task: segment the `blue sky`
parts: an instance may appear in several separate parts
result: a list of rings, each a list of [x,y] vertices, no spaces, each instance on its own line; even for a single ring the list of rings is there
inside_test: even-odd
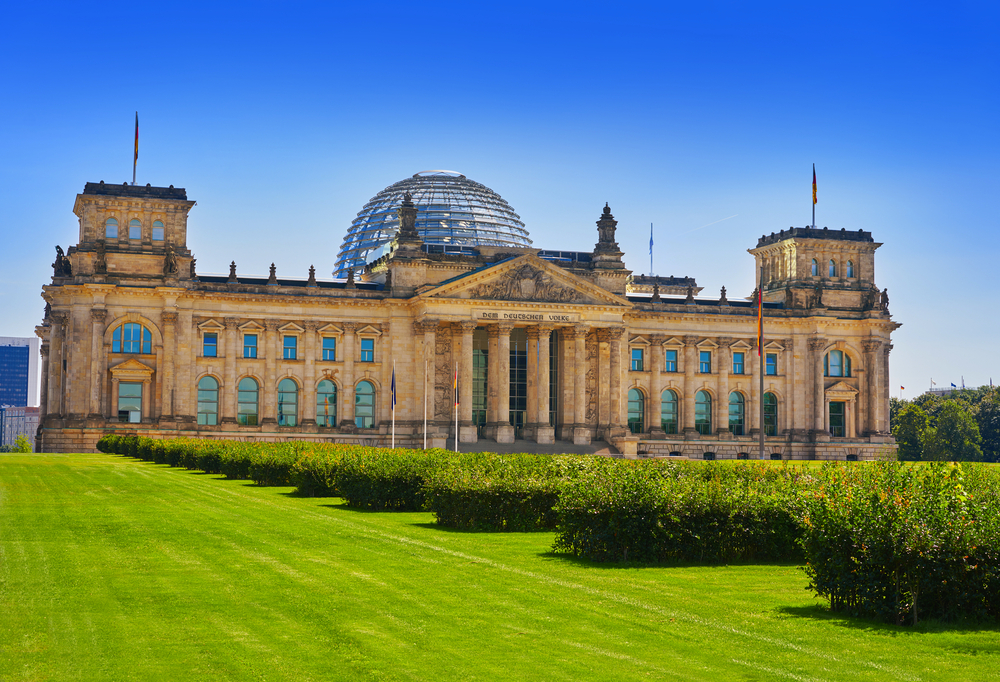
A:
[[[265,273],[273,259],[281,276],[305,276],[310,264],[329,274],[345,229],[366,201],[387,185],[424,169],[455,169],[499,192],[520,214],[538,247],[590,251],[603,202],[611,203],[629,268],[648,273],[649,223],[655,224],[655,274],[695,276],[707,295],[747,296],[753,287],[752,248],[761,234],[810,222],[811,164],[816,163],[819,182],[818,226],[870,230],[878,242],[876,282],[889,290],[892,314],[905,325],[894,335],[891,385],[911,398],[930,384],[1000,382],[996,350],[1000,326],[996,313],[1000,128],[1000,12],[993,3],[947,3],[469,3],[169,3],[7,5],[0,27],[0,226],[5,247],[0,280],[0,336],[30,336],[41,315],[40,285],[48,281],[55,248],[77,242],[73,200],[86,181],[130,181],[134,113],[139,110],[141,131],[138,183],[185,187],[198,205],[191,211],[189,240],[202,272],[225,272],[233,259],[243,274]]]

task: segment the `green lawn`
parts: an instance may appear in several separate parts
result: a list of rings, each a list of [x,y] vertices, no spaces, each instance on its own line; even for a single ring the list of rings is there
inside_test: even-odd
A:
[[[481,534],[447,531],[434,526],[430,513],[366,513],[346,509],[339,500],[295,498],[288,488],[259,488],[252,484],[107,455],[0,455],[0,680],[349,680],[353,679],[708,680],[983,680],[1000,678],[1000,628],[891,627],[829,615],[807,591],[803,572],[793,565],[622,567],[590,564],[550,553],[554,534]]]

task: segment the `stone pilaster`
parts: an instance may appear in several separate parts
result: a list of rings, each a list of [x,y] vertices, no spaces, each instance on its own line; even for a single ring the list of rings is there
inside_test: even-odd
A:
[[[694,439],[699,437],[695,427],[695,412],[696,372],[698,365],[697,349],[696,345],[698,340],[696,336],[685,336],[683,340],[685,345],[684,352],[684,371],[683,404],[681,421],[685,438]]]
[[[591,441],[591,428],[587,421],[587,412],[589,399],[587,391],[587,372],[588,368],[586,344],[590,329],[583,325],[575,325],[573,329],[574,358],[573,369],[575,377],[574,414],[573,443],[589,445]]]
[[[459,384],[460,402],[459,406],[460,442],[467,443],[474,443],[478,441],[477,430],[472,421],[473,395],[473,333],[477,325],[475,321],[462,321],[454,325],[459,337],[453,347],[457,347],[459,355],[458,361],[459,367]]]
[[[490,393],[492,399],[494,395],[493,386],[496,386],[495,401],[495,421],[491,424],[487,423],[487,434],[491,435],[498,443],[514,443],[515,431],[514,427],[510,422],[510,334],[513,329],[513,324],[501,322],[490,327],[490,340],[492,352],[493,336],[495,332],[497,351],[489,362],[491,379],[495,376],[495,380],[491,382]],[[493,357],[496,357],[495,370],[495,375]]]
[[[821,338],[814,338],[809,340],[809,347],[814,378],[813,413],[813,424],[812,435],[814,440],[821,441],[829,440],[829,430],[826,423],[828,410],[826,406],[825,393],[825,384],[823,368],[823,351],[828,345],[826,340]]]
[[[237,420],[237,408],[236,404],[238,393],[237,359],[238,355],[238,330],[239,318],[227,316],[224,320],[225,330],[225,340],[223,366],[223,386],[221,391],[221,424],[235,424]],[[262,399],[265,388],[262,384],[258,398],[258,402]],[[266,339],[264,351],[266,352]],[[197,392],[197,386],[193,389]]]
[[[259,400],[262,404],[260,425],[277,425],[277,397],[276,393],[277,373],[278,366],[283,352],[278,336],[279,321],[274,319],[264,321],[265,329],[265,340],[266,350],[264,375]]]
[[[178,315],[175,311],[165,311],[160,315],[163,326],[163,338],[162,361],[160,379],[162,393],[160,411],[160,421],[172,421],[174,413],[174,395],[175,375],[174,368],[175,346],[175,332]]]
[[[101,395],[102,385],[105,374],[104,366],[106,359],[103,350],[103,336],[107,311],[103,309],[93,309],[91,313],[91,343],[89,401],[89,410],[88,419],[103,420],[103,413],[101,405]]]
[[[320,324],[314,321],[306,321],[303,325],[305,329],[304,335],[304,375],[301,396],[302,404],[300,410],[302,417],[302,427],[315,425],[317,407],[315,365],[318,351],[317,344],[317,331]]]
[[[536,442],[546,444],[555,443],[555,429],[549,422],[550,404],[550,349],[551,333],[555,327],[547,325],[538,325],[536,329],[537,356],[536,368],[538,380],[536,390],[537,397],[535,405],[536,411],[533,421],[535,422],[534,435]]]
[[[342,416],[340,424],[341,428],[355,429],[355,385],[356,333],[361,325],[353,322],[347,322],[342,325],[343,331],[343,354],[342,403]]]
[[[646,407],[645,422],[646,430],[652,437],[660,437],[665,435],[661,423],[661,394],[663,389],[662,382],[662,371],[665,365],[663,344],[666,336],[653,334],[650,338],[651,342],[649,363],[650,379],[649,395],[646,401]]]
[[[729,407],[729,375],[732,369],[732,356],[730,347],[733,340],[729,337],[719,337],[717,341],[719,346],[717,351],[713,369],[716,374],[716,393],[718,397],[715,402],[713,420],[717,434],[725,438],[729,437],[729,417],[728,413]],[[744,428],[748,428],[746,421],[746,403],[744,403]]]

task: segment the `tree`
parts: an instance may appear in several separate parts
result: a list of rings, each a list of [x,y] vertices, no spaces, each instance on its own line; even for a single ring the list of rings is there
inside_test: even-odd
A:
[[[31,443],[25,435],[22,434],[17,436],[12,450],[10,451],[17,453],[31,453],[33,450]]]
[[[890,410],[889,414],[890,418],[890,430],[894,430],[900,412],[907,406],[911,404],[909,400],[894,398],[896,397],[890,397]]]
[[[982,449],[984,461],[991,462],[1000,462],[1000,387],[992,391],[980,401],[975,412],[975,417],[982,439]]]
[[[923,457],[927,460],[950,461],[982,461],[983,455],[980,446],[982,440],[977,423],[971,414],[957,401],[946,401],[938,414],[935,427],[929,428],[924,432],[923,445]]]
[[[909,402],[902,408],[892,425],[892,433],[898,445],[898,458],[902,461],[906,460],[915,461],[923,459],[923,443],[929,420],[928,416],[920,406]]]

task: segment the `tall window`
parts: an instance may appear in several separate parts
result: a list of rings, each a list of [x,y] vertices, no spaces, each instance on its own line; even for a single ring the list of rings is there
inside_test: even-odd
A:
[[[743,395],[735,391],[729,395],[729,429],[732,434],[738,436],[744,435],[745,421],[745,403]]]
[[[205,333],[203,337],[203,357],[217,357],[217,333]]]
[[[358,428],[374,428],[375,396],[375,390],[373,384],[367,381],[362,381],[357,384],[355,391],[355,423]]]
[[[141,423],[142,396],[142,383],[124,382],[119,382],[118,417],[119,422],[134,423]]]
[[[210,376],[205,376],[198,382],[197,389],[198,394],[197,415],[197,424],[202,425],[218,425],[218,403],[219,385],[217,380]]]
[[[283,358],[287,360],[291,359],[292,360],[296,359],[297,355],[297,337],[293,336],[283,336]]]
[[[336,386],[332,381],[324,379],[320,381],[317,387],[317,412],[316,421],[319,426],[333,427],[337,425],[337,393]]]
[[[701,390],[696,393],[695,402],[695,427],[698,433],[704,435],[710,434],[712,429],[712,418],[711,414],[712,408],[712,400],[710,394],[706,391]]]
[[[824,358],[824,372],[825,376],[838,377],[851,377],[851,361],[849,356],[845,353],[839,350],[832,350]]]
[[[644,429],[644,396],[642,392],[635,388],[628,390],[628,425],[633,434],[643,433]]]
[[[661,425],[666,434],[676,434],[678,431],[678,398],[676,393],[672,389],[667,389],[662,393],[661,406]]]
[[[829,419],[831,436],[836,437],[844,437],[846,434],[845,424],[846,426],[845,403],[840,401],[831,401],[829,404]]]
[[[767,353],[765,356],[765,375],[777,375],[777,354],[771,353]]]
[[[699,372],[711,374],[711,351],[700,351]]]
[[[238,385],[237,420],[240,425],[255,426],[258,422],[258,397],[259,391],[257,382],[252,378],[246,377],[241,379]]]
[[[108,218],[105,224],[106,228],[105,233],[105,237],[109,239],[118,239],[118,221],[114,218]]]
[[[639,348],[631,348],[631,371],[643,371],[643,349]]]
[[[161,242],[164,241],[164,223],[159,220],[154,220],[152,228],[152,241],[156,242],[159,241]]]
[[[763,406],[764,410],[764,427],[766,436],[777,436],[777,397],[772,393],[769,392],[764,394]]]
[[[243,341],[243,358],[257,358],[257,350],[258,340],[256,334],[244,334]]]
[[[665,372],[677,372],[677,350],[665,350]]]
[[[297,409],[298,387],[295,381],[289,378],[285,378],[278,383],[278,393],[277,418],[279,426],[295,426],[297,422]]]
[[[336,338],[332,337],[323,337],[322,342],[322,360],[327,361],[336,361]]]
[[[846,277],[851,278],[855,277],[854,270],[854,265],[852,260],[848,260],[846,266]]]
[[[829,262],[829,277],[836,277],[837,273],[836,263],[832,258]]]
[[[132,219],[129,223],[129,240],[141,240],[141,222],[137,219]]]
[[[112,353],[120,353],[151,354],[151,333],[146,327],[136,323],[125,323],[113,331],[112,338]]]
[[[813,276],[817,276],[818,274],[818,261],[814,258],[811,262],[811,275]]]
[[[732,374],[744,374],[744,352],[733,352],[733,365]]]
[[[360,362],[374,362],[374,338],[361,338],[361,355]]]

